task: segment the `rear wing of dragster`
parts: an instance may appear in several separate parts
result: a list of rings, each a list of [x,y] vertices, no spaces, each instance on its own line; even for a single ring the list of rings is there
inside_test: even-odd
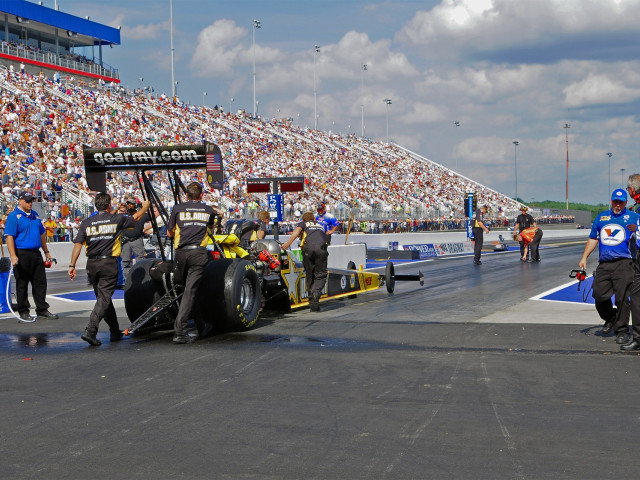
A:
[[[207,174],[207,181],[212,189],[222,190],[224,181],[223,161],[220,149],[216,144],[205,142],[200,145],[171,145],[136,147],[102,148],[90,148],[83,145],[83,151],[86,177],[88,186],[92,191],[106,192],[106,173],[112,171],[134,171],[142,193],[157,209],[166,225],[169,215],[165,208],[161,199],[153,187],[146,173],[148,171],[170,171],[169,180],[175,203],[180,203],[180,192],[186,192],[186,188],[177,173],[178,170],[186,170],[205,169]],[[154,233],[160,246],[162,243],[155,215],[150,214]],[[166,260],[164,250],[162,246],[160,250],[163,261]]]
[[[200,145],[127,147],[113,148],[90,148],[83,145],[83,151],[87,183],[91,190],[102,192],[106,191],[106,173],[110,171],[169,171],[197,169],[206,169],[208,182],[211,188],[221,190],[223,186],[223,163],[220,149],[216,144],[205,142]]]

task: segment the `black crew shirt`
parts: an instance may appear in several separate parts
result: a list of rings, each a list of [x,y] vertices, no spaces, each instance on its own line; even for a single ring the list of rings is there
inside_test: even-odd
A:
[[[215,221],[215,212],[212,207],[198,201],[191,200],[177,205],[173,208],[167,227],[168,230],[174,230],[174,248],[178,249],[187,246],[206,246],[208,242],[207,227],[213,226]]]
[[[122,232],[123,237],[128,237],[128,239],[136,239],[143,236],[144,226],[146,222],[150,222],[151,219],[148,213],[145,213],[136,223],[133,229],[127,229]]]
[[[101,211],[96,214],[82,221],[79,228],[78,234],[74,240],[74,243],[85,244],[87,256],[109,256],[118,257],[121,253],[121,240],[120,236],[123,229],[134,228],[136,221],[130,216],[122,214],[112,214],[106,211]]]
[[[475,216],[474,221],[473,228],[482,228],[479,224],[479,222],[483,222],[483,214],[481,209],[479,207],[475,212]]]
[[[519,226],[519,230],[520,232],[532,226],[534,222],[534,221],[533,217],[529,214],[521,214],[517,216],[516,222]]]
[[[327,243],[327,236],[323,224],[315,221],[310,221],[308,222],[300,222],[295,226],[302,229],[303,233],[301,242],[301,246],[308,244],[322,245]]]

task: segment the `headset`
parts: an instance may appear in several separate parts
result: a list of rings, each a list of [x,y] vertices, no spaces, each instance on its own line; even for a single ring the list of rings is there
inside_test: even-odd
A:
[[[52,258],[50,259],[46,259],[44,262],[45,267],[47,268],[51,268],[54,263],[57,265],[57,260],[56,258]]]
[[[578,291],[580,291],[580,287],[582,282],[587,279],[587,274],[585,270],[583,269],[575,269],[570,271],[569,277],[572,278],[576,278],[578,281]]]

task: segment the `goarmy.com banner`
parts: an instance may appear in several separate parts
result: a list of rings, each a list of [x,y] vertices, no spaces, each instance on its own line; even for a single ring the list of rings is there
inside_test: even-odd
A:
[[[222,188],[221,180],[223,173],[220,149],[214,144],[205,143],[201,145],[129,147],[111,148],[83,148],[84,159],[87,181],[90,189],[103,192],[106,186],[105,179],[105,173],[109,170],[131,171],[136,170],[207,169],[209,183],[214,188]],[[207,162],[207,156],[213,157],[213,161]],[[209,171],[209,166],[213,166],[214,172]]]

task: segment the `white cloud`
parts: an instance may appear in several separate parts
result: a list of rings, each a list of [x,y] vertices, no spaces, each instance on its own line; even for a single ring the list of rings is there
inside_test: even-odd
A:
[[[438,105],[420,103],[416,103],[412,107],[406,114],[400,117],[400,122],[405,125],[412,125],[439,122],[446,122],[450,116],[448,110],[442,106]]]
[[[552,45],[568,36],[582,35],[594,37],[598,34],[617,33],[628,30],[637,32],[637,20],[640,16],[640,2],[636,0],[444,0],[430,11],[419,11],[396,36],[399,41],[419,47],[428,46],[427,54],[440,56],[465,55],[493,50],[508,50],[530,46]],[[591,46],[585,42],[582,48],[579,42],[574,47],[562,52],[570,57]],[[626,41],[621,37],[614,40],[621,45]],[[604,38],[600,43],[610,41]]]
[[[198,34],[196,46],[189,65],[195,72],[196,76],[214,77],[225,76],[233,73],[236,68],[253,62],[255,52],[256,64],[261,65],[276,61],[281,54],[277,49],[269,48],[256,43],[254,52],[247,28],[238,27],[234,21],[224,19],[217,21],[205,28]]]
[[[640,89],[636,88],[628,88],[619,80],[614,80],[603,74],[591,74],[586,78],[578,82],[574,82],[563,90],[565,97],[564,104],[568,107],[579,107],[606,104],[616,104],[629,102],[640,98]]]
[[[138,25],[131,27],[124,25],[122,27],[122,37],[126,40],[135,40],[156,39],[165,35],[169,28],[169,22],[166,21],[161,23],[156,24]]]

